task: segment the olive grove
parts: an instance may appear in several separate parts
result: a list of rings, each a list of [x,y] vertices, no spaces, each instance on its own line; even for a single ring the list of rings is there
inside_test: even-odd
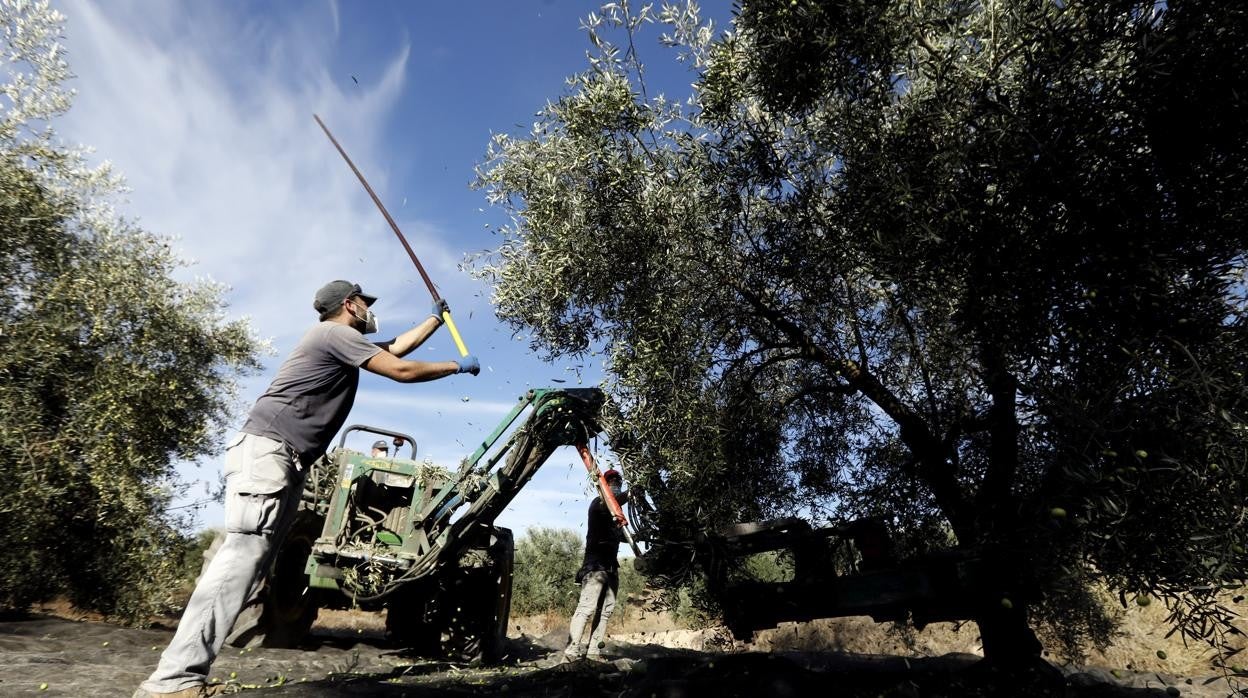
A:
[[[106,166],[90,167],[83,152],[59,144],[51,123],[71,105],[72,91],[64,84],[71,76],[60,37],[65,18],[44,2],[4,2],[0,2],[0,28],[5,65],[0,84],[0,341],[0,475],[6,483],[0,497],[0,609],[24,610],[29,604],[62,594],[79,607],[137,621],[176,602],[182,586],[182,554],[188,547],[179,513],[168,508],[180,488],[174,465],[214,452],[232,408],[235,375],[256,368],[260,344],[245,322],[224,317],[221,287],[208,282],[182,283],[172,277],[182,264],[166,241],[116,214],[109,205],[121,182]]]
[[[987,652],[1033,651],[1028,622],[1071,653],[1110,637],[1116,601],[1163,599],[1180,631],[1219,643],[1234,631],[1225,599],[1245,578],[1248,499],[1248,317],[1245,313],[1248,204],[1248,10],[1233,4],[1186,0],[961,1],[744,1],[726,32],[704,25],[693,2],[655,8],[612,2],[583,22],[592,45],[588,67],[542,109],[530,133],[495,136],[477,182],[511,216],[496,250],[476,261],[475,272],[493,284],[497,314],[551,358],[602,354],[614,403],[613,446],[658,505],[661,528],[673,540],[722,523],[793,514],[831,521],[879,516],[910,552],[957,544],[993,550],[1015,575],[1015,603],[988,598],[976,614]],[[648,82],[647,68],[660,59],[682,61],[694,86],[687,94],[660,94]]]

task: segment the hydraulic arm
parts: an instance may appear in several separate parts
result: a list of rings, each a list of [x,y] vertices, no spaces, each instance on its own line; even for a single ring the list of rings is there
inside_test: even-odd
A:
[[[436,531],[435,548],[440,559],[450,559],[458,554],[456,543],[468,528],[483,523],[491,523],[514,498],[556,449],[562,446],[583,444],[601,430],[597,422],[604,395],[597,389],[535,389],[527,392],[496,428],[463,463],[453,483],[430,502],[423,513],[421,523],[428,531]],[[503,436],[526,411],[527,417],[504,441]],[[452,518],[464,506],[468,507],[459,518]]]
[[[433,466],[399,458],[374,458],[339,447],[331,455],[337,476],[328,502],[322,505],[326,523],[314,544],[306,566],[312,588],[341,589],[367,577],[372,581],[368,592],[353,595],[357,601],[381,600],[402,585],[422,580],[449,566],[454,567],[467,550],[481,545],[482,532],[491,529],[493,522],[558,447],[567,445],[582,446],[601,430],[597,420],[605,397],[598,389],[533,389],[522,395],[515,406],[452,474]],[[384,574],[371,574],[363,565],[384,568]],[[353,575],[343,575],[350,567],[358,570]],[[351,427],[381,433],[370,427]]]

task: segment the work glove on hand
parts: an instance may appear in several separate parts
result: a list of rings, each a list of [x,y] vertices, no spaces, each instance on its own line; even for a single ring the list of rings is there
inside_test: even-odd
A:
[[[475,376],[479,374],[480,370],[480,364],[478,358],[472,355],[469,355],[455,361],[459,367],[457,373],[470,373]]]
[[[437,318],[440,322],[444,322],[443,317],[443,313],[449,313],[450,311],[449,305],[445,299],[440,299],[434,301],[431,307],[431,313],[433,317]]]

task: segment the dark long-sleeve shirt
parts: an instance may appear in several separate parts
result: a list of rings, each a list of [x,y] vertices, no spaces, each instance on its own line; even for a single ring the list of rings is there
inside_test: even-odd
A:
[[[617,524],[608,507],[601,497],[596,497],[589,506],[587,530],[583,570],[587,571],[610,570],[618,569],[617,553],[619,544],[624,541],[622,530]]]

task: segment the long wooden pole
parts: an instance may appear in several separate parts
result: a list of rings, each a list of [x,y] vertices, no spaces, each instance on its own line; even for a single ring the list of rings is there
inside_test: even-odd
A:
[[[356,166],[319,116],[314,114],[314,118],[318,124],[355,174],[382,214],[399,240],[417,269],[435,302],[442,301],[441,297],[426,271],[404,236],[399,227],[360,171]],[[447,326],[461,356],[468,356],[468,351],[454,323],[449,311],[444,311],[441,318]]]

